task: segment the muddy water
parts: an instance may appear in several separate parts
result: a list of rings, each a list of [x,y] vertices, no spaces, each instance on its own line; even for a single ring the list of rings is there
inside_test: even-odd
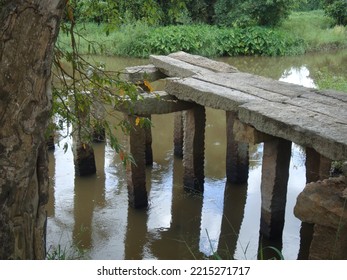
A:
[[[48,206],[47,248],[51,253],[59,244],[71,258],[80,256],[76,249],[83,249],[84,253],[82,258],[99,259],[198,259],[210,257],[214,251],[219,251],[223,258],[256,259],[259,245],[260,205],[260,188],[262,145],[250,147],[250,168],[248,184],[238,186],[226,186],[225,173],[225,157],[226,143],[225,112],[207,109],[205,169],[205,191],[203,195],[194,195],[184,192],[182,185],[182,160],[173,156],[173,115],[154,115],[152,119],[154,127],[152,131],[154,160],[153,167],[147,168],[147,188],[149,196],[149,207],[145,210],[136,210],[128,207],[125,173],[119,159],[107,144],[95,144],[97,174],[86,178],[74,177],[72,152],[69,148],[65,154],[62,148],[65,141],[70,139],[62,139],[60,144],[50,155],[50,175],[51,179],[50,200]],[[347,50],[331,54],[319,54],[285,58],[228,58],[224,60],[240,70],[308,86],[315,87],[314,72],[328,67],[332,73],[342,73],[347,77]],[[285,259],[297,259],[300,248],[300,232],[301,222],[293,216],[293,209],[297,196],[305,185],[304,155],[300,147],[293,144],[288,189],[285,224],[282,240],[278,240],[274,245],[281,249]],[[106,62],[108,68],[118,70],[130,65],[140,65],[148,62],[144,60],[127,60],[116,58],[95,57],[94,60]]]

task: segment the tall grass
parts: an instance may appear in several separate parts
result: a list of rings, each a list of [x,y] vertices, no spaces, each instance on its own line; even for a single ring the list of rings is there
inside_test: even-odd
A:
[[[315,74],[316,78],[316,82],[318,86],[318,88],[323,89],[333,89],[339,91],[346,92],[347,94],[347,81],[345,77],[341,75],[341,76],[331,74],[328,70],[322,69],[321,71],[317,71]]]
[[[347,28],[340,26],[331,27],[333,20],[324,15],[323,11],[313,11],[309,12],[295,12],[279,27],[272,29],[257,27],[250,27],[245,29],[235,28],[220,28],[208,25],[183,25],[177,26],[151,27],[141,21],[121,26],[111,32],[106,32],[106,26],[89,23],[85,24],[79,24],[80,39],[78,43],[82,54],[97,54],[138,57],[146,57],[150,54],[165,54],[181,50],[210,57],[244,55],[290,55],[301,54],[310,51],[347,47]],[[68,48],[68,37],[62,33],[59,37],[58,46]]]
[[[317,51],[338,48],[347,48],[347,28],[342,26],[334,26],[334,20],[326,16],[322,10],[314,10],[316,11],[304,12],[296,12],[291,14],[290,16],[278,29],[289,36],[292,36],[298,38],[302,38],[305,42],[305,47],[306,51]]]

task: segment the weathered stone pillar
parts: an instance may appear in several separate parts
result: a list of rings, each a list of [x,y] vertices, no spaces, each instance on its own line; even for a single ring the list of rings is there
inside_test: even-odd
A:
[[[306,146],[306,179],[307,183],[312,182],[317,182],[315,181],[326,179],[330,177],[331,164],[332,162],[331,160],[321,155],[313,149],[311,148],[307,148]]]
[[[127,146],[128,152],[133,156],[134,162],[127,161],[127,167],[126,171],[127,175],[127,183],[128,189],[129,203],[132,207],[137,208],[142,208],[148,206],[148,201],[146,187],[146,165],[145,160],[146,138],[146,133],[144,128],[136,124],[136,116],[132,116],[125,114],[125,118],[130,124],[132,128],[127,136],[128,140]]]
[[[105,141],[106,135],[104,124],[105,115],[105,111],[104,104],[99,100],[94,100],[94,102],[92,105],[92,130],[93,142],[99,143]]]
[[[175,113],[174,122],[174,155],[181,158],[183,157],[183,140],[184,136],[183,123],[183,112],[181,111]]]
[[[313,239],[310,246],[309,259],[321,259],[325,260],[338,259],[347,259],[347,199],[347,178],[341,175],[340,177],[327,179],[321,181],[309,183],[299,195],[294,210],[294,215],[303,221],[314,225],[314,230]]]
[[[184,116],[184,135],[183,158],[184,173],[183,177],[183,181],[184,187],[188,190],[203,192],[204,186],[204,144],[206,115],[204,106],[196,105],[192,109],[185,111]]]
[[[72,134],[73,140],[72,149],[74,158],[75,174],[78,176],[86,176],[91,175],[96,173],[96,166],[94,152],[93,148],[91,144],[90,133],[86,127],[85,124],[90,122],[91,114],[91,110],[86,104],[82,111],[81,107],[80,109],[81,104],[75,98],[71,98],[71,109],[75,114],[77,118],[76,125]]]
[[[273,239],[281,237],[283,229],[286,203],[287,185],[289,174],[289,168],[291,153],[291,142],[280,138],[273,138],[273,140],[264,143],[263,159],[262,166],[261,198],[261,218],[260,231],[266,238]]]
[[[249,144],[237,141],[234,136],[234,124],[237,118],[237,112],[226,111],[226,123],[227,121],[226,129],[227,141],[226,164],[226,172],[227,182],[235,184],[240,184],[247,183],[248,178],[249,166],[249,152],[248,154]]]
[[[145,139],[146,137],[145,144],[145,159],[146,165],[150,165],[149,166],[153,165],[153,159],[152,142],[152,134],[151,127],[146,127],[144,128],[145,132]],[[149,115],[144,117],[149,118],[147,119],[151,120],[151,116]]]
[[[86,176],[91,175],[96,173],[96,168],[94,152],[93,148],[88,142],[84,140],[83,134],[83,128],[79,127],[73,134],[73,152],[74,160],[75,174],[78,176]]]

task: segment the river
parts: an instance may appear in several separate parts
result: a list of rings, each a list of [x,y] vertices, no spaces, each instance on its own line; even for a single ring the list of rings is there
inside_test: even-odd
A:
[[[153,115],[152,120],[154,126],[152,130],[154,165],[147,168],[147,188],[149,196],[149,209],[137,210],[128,207],[127,189],[124,169],[118,157],[107,144],[94,144],[97,168],[96,175],[83,178],[75,177],[71,148],[65,153],[62,148],[65,141],[72,142],[68,139],[61,139],[61,143],[50,154],[50,197],[47,209],[48,216],[47,229],[47,248],[49,253],[60,246],[69,258],[110,259],[196,259],[213,258],[213,252],[218,251],[223,258],[238,259],[257,259],[259,244],[260,206],[260,189],[262,145],[250,146],[250,168],[248,184],[239,186],[226,186],[225,169],[226,132],[225,123],[225,112],[217,110],[207,109],[205,165],[205,191],[203,195],[194,195],[186,193],[182,186],[182,160],[173,156],[173,114],[161,115]],[[239,70],[315,88],[315,73],[329,70],[332,75],[341,75],[347,78],[347,50],[331,53],[310,54],[298,57],[235,57],[218,59],[236,66]],[[300,248],[300,234],[301,222],[292,214],[296,198],[305,185],[305,156],[303,150],[294,144],[292,149],[284,231],[282,239],[271,245],[281,249],[284,259],[297,259]],[[109,70],[120,70],[127,66],[146,64],[147,60],[118,58],[114,57],[94,57],[95,60],[104,62]],[[76,249],[84,250],[82,256]]]

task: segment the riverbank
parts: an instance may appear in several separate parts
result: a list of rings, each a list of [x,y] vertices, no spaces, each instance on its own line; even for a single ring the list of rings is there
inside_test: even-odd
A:
[[[222,28],[206,25],[188,25],[157,27],[152,27],[140,22],[123,26],[106,33],[107,26],[103,24],[99,25],[92,23],[78,24],[78,32],[81,36],[78,41],[80,54],[100,54],[114,56],[147,58],[150,54],[166,54],[180,50],[209,57],[247,55],[282,56],[303,54],[309,52],[347,47],[347,28],[342,26],[332,26],[332,20],[324,15],[324,11],[313,11],[309,12],[295,12],[279,27],[273,29],[260,27],[249,27],[244,29],[236,28]],[[69,48],[69,36],[63,33],[59,37],[58,46],[65,48]]]

